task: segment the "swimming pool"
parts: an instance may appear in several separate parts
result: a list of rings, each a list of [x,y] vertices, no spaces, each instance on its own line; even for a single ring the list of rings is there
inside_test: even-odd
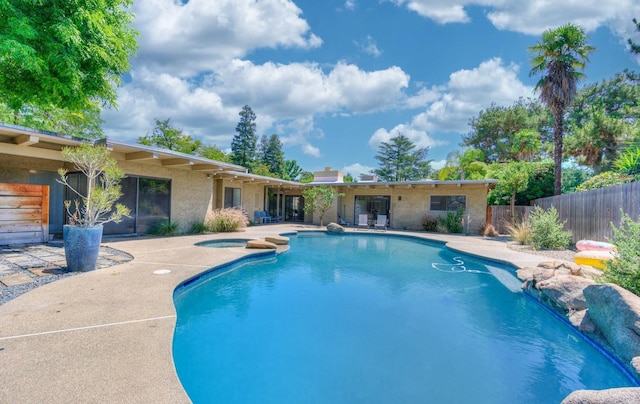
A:
[[[519,282],[508,267],[456,253],[438,244],[413,238],[374,234],[329,235],[318,233],[291,237],[291,249],[283,254],[226,266],[176,290],[174,298],[178,315],[173,345],[174,362],[182,384],[193,402],[258,403],[309,402],[313,403],[464,402],[484,403],[559,402],[572,391],[580,388],[599,389],[634,385],[620,368],[519,289]]]

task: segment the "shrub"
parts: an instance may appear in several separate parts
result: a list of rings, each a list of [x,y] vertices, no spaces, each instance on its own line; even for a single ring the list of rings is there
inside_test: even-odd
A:
[[[525,221],[520,221],[515,223],[511,223],[506,226],[506,229],[513,241],[514,241],[522,245],[529,244],[531,243],[532,230],[529,222]]]
[[[565,222],[560,223],[558,211],[552,206],[546,211],[537,205],[530,214],[529,219],[531,230],[531,235],[530,244],[536,249],[563,249],[567,247],[572,236],[572,231],[563,231]]]
[[[208,229],[207,225],[203,222],[197,222],[192,224],[190,231],[190,233],[195,234],[201,234],[206,232],[210,230]]]
[[[424,216],[421,222],[423,230],[431,232],[433,232],[437,231],[438,221],[438,220],[428,215]]]
[[[606,171],[592,177],[581,184],[576,188],[578,192],[601,188],[616,185],[630,182],[634,180],[634,176],[623,174],[617,173],[610,171]]]
[[[147,233],[160,236],[172,236],[178,233],[178,227],[179,227],[177,223],[172,223],[169,221],[163,221],[153,225]]]
[[[493,225],[488,223],[483,223],[485,224],[480,225],[478,229],[478,233],[484,237],[495,237],[499,236],[499,234],[496,230]]]
[[[234,232],[246,227],[248,225],[249,221],[240,208],[226,208],[224,209],[215,210],[209,214],[205,222],[208,229],[213,232]]]
[[[440,224],[445,228],[447,233],[462,233],[464,230],[462,223],[464,216],[464,209],[458,208],[456,212],[452,212],[448,211],[445,216],[440,216],[438,219]]]
[[[620,223],[620,227],[616,228],[612,223],[613,231],[613,236],[611,242],[617,247],[618,257],[614,260],[607,261],[607,269],[604,273],[603,280],[616,284],[640,296],[640,222],[635,222],[626,214],[622,212],[622,218]]]

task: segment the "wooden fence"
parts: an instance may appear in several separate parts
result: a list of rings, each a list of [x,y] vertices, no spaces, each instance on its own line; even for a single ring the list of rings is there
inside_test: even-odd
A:
[[[39,243],[48,241],[49,226],[48,222],[49,210],[49,186],[43,185],[0,183],[0,245],[23,243]]]
[[[638,221],[640,214],[640,181],[615,186],[545,198],[535,200],[534,204],[545,209],[553,206],[558,210],[561,222],[566,220],[565,228],[572,231],[574,242],[583,239],[589,239],[601,241],[608,241],[613,235],[613,230],[611,224],[618,226],[621,218],[621,210],[631,217],[634,221]]]
[[[487,206],[487,223],[489,223],[501,234],[508,234],[507,227],[512,222],[511,210],[510,206],[497,205]],[[515,206],[515,215],[514,215],[516,222],[519,221],[527,220],[529,214],[533,207],[529,206]]]

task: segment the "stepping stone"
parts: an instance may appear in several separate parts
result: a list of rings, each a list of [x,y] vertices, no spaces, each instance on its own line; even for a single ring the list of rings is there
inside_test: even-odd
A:
[[[288,237],[275,235],[276,236],[269,236],[265,237],[265,241],[278,245],[286,245],[290,242]]]
[[[34,280],[28,276],[24,274],[13,274],[15,275],[11,275],[4,277],[0,278],[0,283],[4,284],[6,286],[13,286],[25,284],[34,282]]]
[[[249,240],[247,243],[246,248],[251,249],[277,249],[277,245],[273,243],[263,240]]]

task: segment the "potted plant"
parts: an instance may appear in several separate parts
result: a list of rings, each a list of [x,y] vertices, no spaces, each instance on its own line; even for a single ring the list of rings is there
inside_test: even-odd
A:
[[[112,221],[117,223],[130,214],[129,209],[123,205],[115,202],[122,196],[120,182],[124,174],[110,154],[106,147],[83,143],[78,147],[65,147],[62,151],[64,161],[72,163],[74,167],[86,177],[86,191],[69,183],[67,168],[58,169],[58,173],[61,178],[58,182],[66,186],[78,197],[73,201],[66,199],[64,203],[69,219],[69,224],[63,227],[63,234],[65,253],[68,268],[73,271],[89,271],[95,269],[102,237],[103,224]]]

